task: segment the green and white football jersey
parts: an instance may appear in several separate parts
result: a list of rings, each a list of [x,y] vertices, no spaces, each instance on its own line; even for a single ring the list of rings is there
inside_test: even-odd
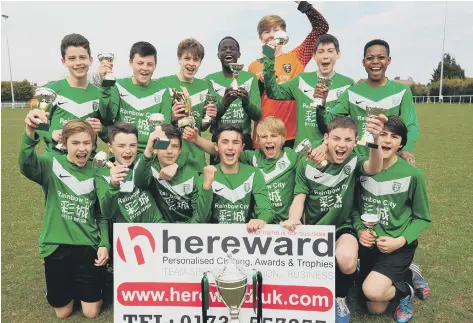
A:
[[[364,174],[363,166],[364,160],[352,152],[342,164],[337,164],[331,163],[324,172],[319,171],[312,160],[307,161],[303,160],[299,162],[296,174],[296,182],[294,192],[294,196],[305,193],[306,197],[304,208],[305,215],[300,221],[306,224],[325,225],[335,225],[338,230],[344,227],[351,227],[351,214],[354,197],[355,180],[360,174]]]
[[[245,135],[251,135],[251,120],[259,120],[261,117],[261,101],[257,77],[254,73],[250,73],[245,71],[241,71],[238,76],[238,82],[239,86],[244,88],[248,91],[249,97],[249,105],[243,107],[241,99],[234,100],[228,108],[223,107],[221,100],[225,92],[225,89],[230,86],[233,80],[233,77],[226,78],[222,71],[220,71],[209,75],[205,78],[209,85],[210,93],[216,96],[218,104],[218,113],[216,121],[212,126],[212,134],[216,131],[221,124],[235,124],[241,126]]]
[[[154,113],[159,113],[163,114],[167,123],[171,123],[171,110],[172,106],[171,99],[166,86],[158,80],[152,80],[147,86],[134,84],[131,77],[128,78],[118,79],[113,87],[103,87],[99,106],[100,112],[107,125],[111,125],[117,121],[127,122],[135,125],[138,129],[138,152],[142,153],[146,147],[149,135],[154,129],[150,128],[147,121],[149,116]]]
[[[138,160],[131,166],[123,183],[118,186],[114,186],[110,181],[110,169],[103,167],[99,169],[96,174],[95,179],[97,190],[97,194],[102,212],[114,223],[159,223],[166,222],[162,216],[151,193],[147,190],[142,190],[135,186],[134,181],[134,176],[135,170],[141,160]]]
[[[361,214],[366,213],[371,213],[378,214],[380,221],[374,228],[378,236],[388,236],[396,238],[402,235],[409,244],[418,238],[420,232],[426,228],[431,221],[425,182],[424,177],[421,171],[404,160],[399,158],[391,167],[371,177],[361,176],[360,181],[360,193],[357,197],[359,201],[360,210]],[[357,231],[361,229],[365,228],[360,217],[360,213],[354,212],[353,226]]]
[[[54,153],[55,155],[65,153],[61,151],[55,148],[58,143],[52,139],[52,132],[63,128],[66,123],[72,120],[85,120],[88,118],[101,118],[98,110],[99,106],[100,90],[90,83],[88,83],[87,89],[71,87],[66,78],[58,81],[48,83],[45,87],[52,89],[57,93],[57,97],[50,111],[50,129],[48,132],[44,131],[36,131],[45,143],[45,151]]]
[[[156,155],[150,158],[141,155],[136,168],[135,177],[135,182],[138,187],[149,189],[160,211],[168,223],[204,223],[210,212],[212,194],[212,190],[204,190],[202,186],[203,182],[203,175],[199,175],[196,171],[186,166],[180,167],[172,180],[168,181],[159,178],[159,173],[161,169],[159,162]]]
[[[185,87],[187,90],[190,96],[192,107],[192,114],[196,121],[196,126],[199,130],[201,129],[202,119],[205,114],[204,110],[205,102],[205,96],[209,91],[207,82],[200,79],[194,78],[191,83],[180,81],[176,75],[172,75],[158,79],[166,85],[171,94],[173,87],[178,92],[182,92],[181,87]],[[193,143],[182,140],[182,147],[181,158],[187,158],[186,166],[190,167],[197,172],[201,172],[205,165],[205,156],[203,151],[201,150]]]
[[[220,163],[216,165],[217,170],[214,181],[212,185],[213,197],[210,223],[224,224],[245,223],[254,218],[262,220],[269,224],[273,219],[273,212],[269,198],[265,182],[263,175],[259,169],[239,162],[239,171],[235,174],[223,174]]]
[[[408,140],[406,146],[402,149],[412,152],[419,135],[419,127],[416,113],[410,88],[403,84],[389,80],[385,86],[373,87],[369,85],[367,81],[352,86],[347,89],[338,100],[336,105],[325,113],[325,122],[328,124],[338,115],[350,116],[357,124],[358,136],[362,137],[366,127],[366,107],[378,107],[384,110],[386,116],[396,115],[401,117],[406,124],[408,131]],[[355,151],[360,154],[367,156],[369,155],[369,148],[362,146],[356,146]]]
[[[260,148],[253,151],[243,151],[240,157],[240,162],[259,168],[263,175],[266,185],[269,197],[274,213],[273,223],[277,224],[288,219],[289,208],[293,200],[293,196],[295,183],[295,178],[298,159],[301,157],[291,149],[286,147],[281,151],[280,156],[276,159],[267,159],[264,153]]]
[[[281,84],[277,84],[274,68],[274,60],[266,58],[264,64],[264,82],[267,95],[270,99],[279,100],[295,100],[297,105],[296,124],[297,125],[296,132],[295,147],[302,141],[307,138],[312,142],[322,139],[323,135],[318,128],[316,120],[316,108],[310,106],[314,99],[313,95],[318,82],[318,77],[317,72],[308,72],[300,73],[292,79]],[[337,73],[333,76],[326,103],[328,107],[334,106],[338,99],[346,89],[354,83],[352,79]]]
[[[40,256],[44,258],[53,253],[61,244],[91,246],[95,248],[104,246],[110,249],[108,234],[108,218],[101,213],[97,199],[94,182],[95,169],[90,161],[82,169],[69,161],[66,155],[44,154],[38,157],[35,152],[36,146],[39,142],[39,137],[36,133],[34,140],[24,133],[19,155],[19,165],[21,173],[29,179],[42,186],[45,197],[45,207],[43,223],[39,241]]]

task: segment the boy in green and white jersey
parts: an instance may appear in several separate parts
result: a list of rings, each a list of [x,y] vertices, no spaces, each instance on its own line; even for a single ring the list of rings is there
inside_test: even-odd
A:
[[[358,256],[358,243],[351,222],[351,216],[356,178],[362,175],[373,175],[381,172],[382,162],[382,156],[381,149],[372,149],[368,161],[362,158],[353,152],[357,131],[356,124],[351,118],[342,116],[335,119],[328,127],[328,131],[324,136],[324,143],[328,148],[327,160],[330,162],[323,172],[319,171],[312,160],[300,162],[296,172],[296,182],[294,192],[294,200],[289,211],[289,219],[281,224],[287,229],[294,230],[302,222],[307,225],[336,225],[336,258],[337,262],[336,273],[336,322],[349,322],[349,312],[346,302],[346,297],[354,282]],[[368,119],[368,129],[376,141],[386,119],[383,115]]]
[[[102,124],[98,109],[100,94],[100,90],[88,81],[87,75],[89,68],[93,61],[91,54],[89,41],[81,35],[77,34],[65,35],[61,42],[61,60],[64,66],[68,69],[69,75],[64,79],[48,83],[44,87],[48,88],[56,92],[57,96],[49,113],[50,131],[37,131],[38,135],[45,141],[45,152],[51,152],[56,155],[65,153],[64,148],[61,143],[62,133],[62,129],[66,123],[72,120],[84,120],[90,123],[96,133],[102,138],[106,138],[106,131]],[[92,156],[95,154],[95,142]]]
[[[424,176],[420,170],[397,156],[397,152],[407,143],[407,127],[399,116],[390,116],[379,136],[379,141],[383,155],[383,168],[380,173],[371,177],[361,176],[358,198],[359,210],[353,211],[353,220],[354,228],[358,233],[360,245],[360,276],[363,292],[367,299],[367,306],[370,313],[381,314],[386,310],[390,301],[394,299],[400,301],[393,316],[397,322],[402,323],[409,321],[413,315],[413,305],[414,287],[420,299],[425,299],[429,293],[429,287],[418,270],[409,270],[418,244],[417,240],[420,234],[429,224],[431,220]],[[374,214],[378,216],[379,221],[374,227],[373,233],[367,230],[362,221],[360,214]]]
[[[356,122],[358,133],[361,137],[365,132],[367,112],[366,111],[367,107],[375,107],[383,109],[386,116],[396,115],[401,117],[406,124],[408,129],[408,141],[399,154],[403,158],[415,166],[415,160],[412,152],[419,135],[419,126],[410,88],[403,84],[389,80],[386,76],[386,71],[391,61],[389,44],[383,40],[376,39],[367,43],[364,48],[364,52],[363,65],[367,73],[368,79],[361,83],[352,85],[339,97],[335,106],[330,110],[324,109],[323,105],[317,107],[317,122],[320,128],[329,123],[337,116],[343,115],[351,117]],[[323,100],[327,95],[327,88],[321,84],[317,86],[315,95]],[[364,146],[356,146],[355,151],[362,155],[368,156],[368,152],[369,148]]]
[[[151,43],[141,41],[134,44],[130,49],[129,64],[133,72],[133,76],[116,80],[116,84],[110,87],[103,87],[99,108],[107,126],[112,125],[115,121],[120,121],[134,124],[138,129],[138,152],[143,153],[151,131],[147,121],[149,116],[154,113],[159,113],[163,114],[167,123],[171,123],[171,98],[165,85],[158,80],[152,80],[151,78],[157,66],[157,52],[155,47]],[[105,60],[100,63],[99,74],[103,78],[106,73],[112,72],[113,64]]]
[[[292,79],[282,84],[278,84],[276,78],[274,68],[275,59],[264,58],[264,81],[266,92],[269,98],[276,100],[295,100],[297,105],[296,123],[297,125],[296,132],[295,147],[306,138],[313,142],[323,139],[324,129],[319,129],[316,122],[316,109],[313,105],[315,89],[321,78],[328,78],[332,81],[329,90],[327,100],[327,106],[333,106],[338,98],[348,87],[354,83],[352,79],[334,71],[335,64],[341,55],[338,39],[331,35],[326,34],[319,37],[315,43],[314,54],[314,59],[319,69],[315,72],[302,72]]]
[[[142,189],[149,189],[151,192],[157,205],[167,222],[174,223],[204,223],[211,206],[210,202],[212,197],[211,185],[211,181],[208,177],[208,172],[204,167],[204,174],[200,175],[186,164],[180,167],[176,163],[181,153],[181,134],[178,128],[171,125],[166,125],[162,127],[162,131],[157,130],[152,133],[148,141],[147,147],[138,162],[135,172],[135,184]],[[154,150],[153,146],[157,138],[165,136],[171,142],[166,150]],[[172,168],[173,166],[177,170],[170,176],[165,177],[161,171],[165,168]]]
[[[205,54],[204,47],[196,40],[191,38],[182,40],[178,45],[177,56],[180,68],[177,74],[172,75],[159,79],[167,86],[170,94],[174,88],[177,92],[187,92],[190,98],[191,110],[191,114],[194,118],[196,123],[195,126],[200,132],[202,129],[202,119],[206,113],[214,119],[217,114],[217,107],[213,105],[204,106],[206,102],[206,96],[209,91],[207,82],[203,80],[194,77],[199,69]],[[205,157],[203,152],[192,143],[186,142],[182,142],[182,152],[179,159],[186,159],[186,166],[191,168],[197,172],[201,172],[205,165]],[[187,116],[185,103],[177,102],[172,107],[172,124],[178,126],[178,121]],[[181,133],[185,130],[180,128]]]
[[[66,318],[72,313],[74,298],[80,299],[83,313],[90,318],[98,317],[102,303],[103,268],[109,257],[108,219],[100,211],[96,195],[94,181],[95,169],[89,160],[96,137],[94,130],[89,123],[79,120],[69,121],[63,128],[62,142],[67,149],[67,154],[44,154],[38,157],[36,153],[36,147],[40,140],[35,130],[39,123],[47,121],[46,114],[39,110],[31,110],[26,118],[26,130],[23,136],[19,156],[19,165],[21,173],[29,179],[42,186],[45,196],[45,206],[44,219],[39,242],[40,255],[44,261],[48,303],[54,308],[58,318]]]

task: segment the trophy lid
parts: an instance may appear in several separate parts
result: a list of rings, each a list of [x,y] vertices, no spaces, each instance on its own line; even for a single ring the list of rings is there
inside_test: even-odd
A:
[[[149,126],[154,128],[154,127],[163,125],[164,123],[165,125],[165,118],[163,114],[159,113],[154,113],[150,115],[147,120]]]
[[[385,110],[378,106],[372,106],[366,105],[366,112],[368,116],[379,116],[377,115],[382,114],[386,113]]]
[[[374,223],[376,224],[379,220],[379,216],[376,214],[369,213],[365,213],[361,215],[362,222],[363,221],[369,223]]]
[[[239,72],[244,69],[244,64],[234,63],[230,63],[228,64],[232,72]]]
[[[300,143],[298,145],[295,149],[295,151],[296,153],[309,154],[312,149],[312,145],[309,139],[306,138]]]
[[[94,167],[104,167],[108,161],[108,155],[103,151],[99,151],[95,156],[92,163]]]
[[[57,94],[54,90],[44,87],[40,87],[35,90],[34,97],[38,99],[40,101],[47,101],[52,102],[56,99],[57,95]]]
[[[274,35],[274,40],[277,45],[285,45],[288,43],[289,39],[289,38],[286,32],[281,30],[278,30]]]
[[[247,275],[245,271],[238,265],[238,261],[234,257],[233,253],[231,252],[227,252],[227,256],[228,260],[225,265],[225,266],[216,277],[217,280],[222,280],[222,277],[225,281],[229,281],[232,280],[237,281],[247,277]]]
[[[104,59],[113,61],[114,59],[114,54],[112,53],[100,53],[102,54],[98,54],[98,56],[97,56],[99,60],[100,61],[104,60]]]

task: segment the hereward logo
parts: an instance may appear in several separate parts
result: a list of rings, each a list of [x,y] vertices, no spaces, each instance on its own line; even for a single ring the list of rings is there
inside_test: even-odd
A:
[[[394,192],[399,192],[401,188],[402,184],[401,186],[401,183],[398,182],[394,182],[392,188]]]
[[[138,237],[142,236],[146,237],[150,247],[153,253],[154,253],[156,246],[155,240],[152,234],[146,229],[142,227],[138,226],[130,226],[127,231],[129,236],[122,237],[124,242],[127,241],[129,245],[135,244],[133,248],[137,264],[141,265],[145,263],[143,252],[140,245],[137,245],[136,242],[134,244],[133,240]],[[126,263],[134,260],[126,258],[121,240],[119,236],[117,239],[117,252],[122,261]]]

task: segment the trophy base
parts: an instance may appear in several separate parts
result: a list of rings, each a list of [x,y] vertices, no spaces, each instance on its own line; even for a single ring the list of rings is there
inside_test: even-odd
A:
[[[267,57],[271,59],[274,58],[275,48],[272,47],[272,46],[265,44],[263,47],[263,54]]]
[[[170,143],[169,139],[159,138],[158,138],[155,143],[153,147],[154,149],[161,150],[165,150],[169,147]]]
[[[38,126],[37,130],[44,131],[49,131],[50,129],[50,124],[48,123],[40,123]]]
[[[356,144],[360,146],[364,146],[368,147],[372,149],[377,149],[380,147],[376,144],[372,143],[366,141],[362,139],[361,140],[357,140]]]
[[[102,87],[111,87],[115,85],[116,81],[115,79],[103,79],[102,82]]]

